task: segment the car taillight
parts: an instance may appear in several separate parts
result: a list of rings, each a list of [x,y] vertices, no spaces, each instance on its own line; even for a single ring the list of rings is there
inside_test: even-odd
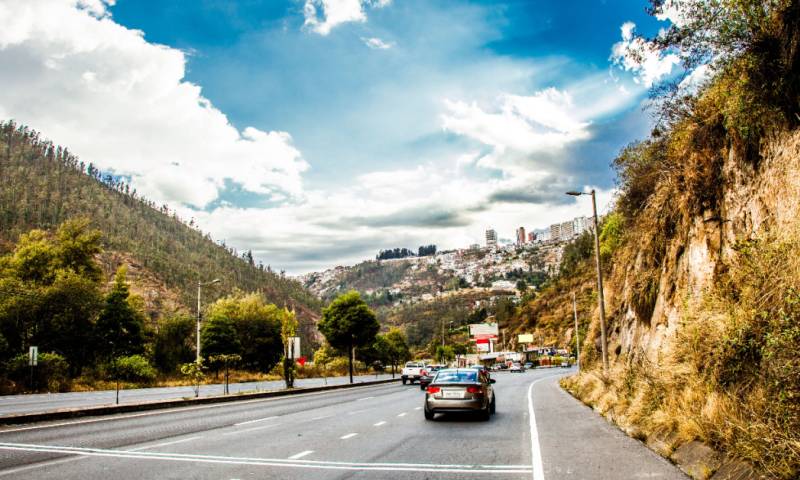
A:
[[[427,376],[427,374],[426,370],[422,370],[421,373],[422,376]]]
[[[429,386],[426,391],[428,392],[426,393],[433,394],[438,393],[441,391],[441,387]]]
[[[481,387],[475,386],[468,386],[466,389],[467,394],[468,393],[475,394],[483,393],[483,391]]]

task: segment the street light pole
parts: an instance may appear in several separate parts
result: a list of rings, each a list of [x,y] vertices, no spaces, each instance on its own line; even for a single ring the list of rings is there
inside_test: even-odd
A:
[[[200,363],[201,357],[201,346],[200,342],[201,324],[201,287],[210,285],[221,282],[218,278],[209,282],[203,283],[198,281],[197,288],[197,310],[196,333],[196,362]]]
[[[605,316],[604,299],[602,277],[602,267],[599,250],[600,246],[599,241],[599,231],[597,210],[596,203],[596,193],[593,188],[590,193],[571,191],[565,193],[572,196],[591,195],[592,199],[595,252],[596,268],[597,272],[598,300],[600,318],[601,338],[601,344],[604,373],[607,373],[609,368],[608,361],[607,345],[605,321]]]

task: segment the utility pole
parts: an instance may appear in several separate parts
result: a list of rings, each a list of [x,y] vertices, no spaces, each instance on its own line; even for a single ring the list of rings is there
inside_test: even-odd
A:
[[[565,193],[572,196],[591,195],[592,199],[595,252],[595,256],[597,275],[598,297],[599,314],[600,318],[601,339],[601,343],[603,366],[604,373],[607,373],[609,368],[608,360],[605,318],[604,298],[602,276],[602,265],[599,250],[600,246],[599,241],[599,231],[597,210],[596,203],[596,193],[593,188],[590,193],[571,191]]]
[[[576,303],[576,296],[574,292],[572,292],[572,298],[575,328],[576,351],[576,355],[578,370],[580,373],[580,340],[578,326],[578,321]]]

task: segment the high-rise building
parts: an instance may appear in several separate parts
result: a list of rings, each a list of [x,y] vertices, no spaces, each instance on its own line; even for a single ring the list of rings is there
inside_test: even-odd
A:
[[[528,242],[528,243],[532,243],[536,241],[537,237],[536,233],[534,232],[529,232],[527,236]]]
[[[486,243],[487,247],[493,247],[497,246],[497,235],[495,230],[493,229],[487,229],[485,233]]]
[[[575,232],[574,229],[574,225],[573,221],[567,221],[560,224],[560,240],[564,241],[567,240],[571,240],[574,236]]]
[[[516,235],[516,239],[517,245],[522,245],[526,243],[526,238],[525,231],[524,227],[519,227],[517,230]]]
[[[573,225],[574,235],[579,235],[589,229],[589,221],[587,217],[583,216],[581,217],[576,217],[573,221]]]
[[[561,238],[561,224],[553,224],[551,225],[550,226],[550,240],[555,241],[559,241]]]

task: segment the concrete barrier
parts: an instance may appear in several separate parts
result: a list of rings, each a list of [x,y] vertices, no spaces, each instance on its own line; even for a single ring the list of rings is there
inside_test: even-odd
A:
[[[155,401],[116,405],[62,409],[44,412],[19,414],[0,416],[0,425],[10,425],[84,417],[97,416],[189,406],[207,404],[234,402],[238,401],[288,396],[300,394],[384,384],[401,381],[399,377],[395,379],[376,380],[350,384],[310,387],[216,396]]]

